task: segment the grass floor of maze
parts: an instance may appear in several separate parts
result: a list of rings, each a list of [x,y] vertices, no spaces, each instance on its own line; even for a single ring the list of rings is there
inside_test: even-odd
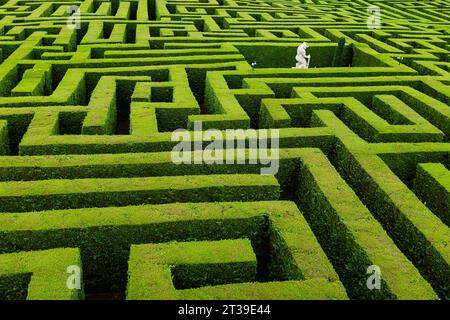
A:
[[[6,0],[0,6],[0,300],[80,299],[177,300],[215,299],[222,300],[337,300],[356,299],[449,300],[450,291],[450,6],[447,1],[381,0],[373,4],[364,0],[234,1],[230,0],[28,1]],[[308,68],[295,68],[297,48],[307,41]]]

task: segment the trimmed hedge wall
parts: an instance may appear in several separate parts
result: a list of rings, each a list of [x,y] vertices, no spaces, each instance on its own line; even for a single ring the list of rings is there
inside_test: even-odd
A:
[[[414,181],[414,189],[419,198],[448,226],[450,226],[450,172],[443,164],[437,163],[424,163],[418,165],[416,177]]]
[[[82,275],[80,272],[80,283],[81,289],[72,289],[67,286],[67,282],[70,276],[67,272],[69,266],[76,266],[82,268],[79,249],[69,248],[60,248],[58,249],[0,254],[0,300],[10,299],[14,300],[24,298],[31,300],[57,300],[80,299],[84,298]]]
[[[256,268],[257,262],[250,241],[246,239],[192,242],[158,244],[132,245],[128,265],[127,299],[141,299],[145,300],[152,299],[176,299],[177,295],[176,289],[183,289],[206,286],[244,282],[254,282],[256,278]]]
[[[374,155],[362,154],[352,154],[342,144],[338,144],[335,160],[340,173],[345,177],[346,181],[392,237],[395,243],[420,271],[424,278],[430,283],[441,298],[445,299],[450,296],[450,256],[446,244],[450,236],[448,227],[417,199],[415,195],[392,173],[384,162]]]
[[[307,280],[326,278],[327,286],[321,281],[318,289],[329,288],[330,292],[315,292],[314,294],[323,298],[332,296],[341,298],[345,297],[345,290],[339,282],[337,276],[304,219],[294,204],[286,201],[268,202],[263,201],[242,203],[237,202],[172,204],[114,208],[98,208],[11,214],[0,214],[0,253],[52,248],[64,246],[80,248],[83,265],[84,280],[87,292],[93,292],[125,289],[127,263],[131,244],[158,243],[172,241],[208,241],[246,238],[250,240],[258,262],[257,279]],[[264,289],[265,284],[261,284],[261,295],[271,296]],[[298,297],[310,294],[297,290]],[[248,290],[256,290],[252,284]],[[273,237],[273,249],[270,249]],[[305,290],[306,283],[301,288]],[[293,294],[292,287],[289,294]],[[293,270],[288,272],[281,270]]]
[[[268,175],[197,175],[193,176],[134,178],[103,179],[45,180],[22,182],[0,182],[0,200],[2,204],[1,211],[6,212],[18,212],[89,207],[116,206],[176,202],[185,202],[244,201],[275,200],[279,199],[280,187],[275,177]]]
[[[365,299],[436,299],[437,297],[430,285],[426,282],[415,268],[399,250],[380,225],[338,174],[322,153],[318,152],[305,155],[302,161],[299,180],[298,199],[299,204],[307,220],[327,255],[335,268],[346,288],[350,298]],[[378,265],[382,271],[381,278],[381,290],[369,290],[366,283],[368,276],[366,270],[371,265]]]
[[[304,1],[300,6],[277,0],[266,2],[228,1],[187,3],[180,1],[113,1],[80,1],[83,18],[78,29],[66,28],[67,6],[53,1],[12,11],[3,0],[0,57],[0,299],[83,299],[83,290],[69,292],[64,286],[66,263],[84,264],[87,293],[124,293],[127,283],[127,262],[130,266],[128,298],[205,299],[450,299],[449,169],[450,165],[450,81],[448,25],[442,15],[449,7],[426,2],[418,8],[393,1],[384,2],[382,28],[361,25],[361,6],[358,1],[323,5],[321,1]],[[170,153],[179,142],[172,138],[172,131],[186,128],[192,138],[195,121],[202,121],[203,129],[279,129],[279,150],[270,153],[260,146],[258,158],[248,149],[232,157],[246,160],[238,164],[175,164]],[[308,69],[294,69],[296,49],[306,41],[311,59]],[[381,267],[382,290],[368,290],[368,266]],[[262,169],[279,163],[276,175],[262,176]],[[249,148],[248,137],[240,138]]]

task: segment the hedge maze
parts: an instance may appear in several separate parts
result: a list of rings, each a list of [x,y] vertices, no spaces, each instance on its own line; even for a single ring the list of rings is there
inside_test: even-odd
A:
[[[86,1],[1,0],[0,15],[0,299],[95,299],[99,297],[131,299],[449,299],[450,293],[450,11],[449,1],[337,0],[172,0]],[[205,133],[208,129],[279,129],[279,171],[274,175],[260,175],[262,164],[174,164],[170,151],[179,143],[171,139],[174,129],[188,129],[195,144],[199,142],[193,130],[200,120]],[[309,69],[294,69],[297,46],[306,40],[311,57]],[[381,11],[381,27],[369,29],[367,8],[375,3]],[[69,265],[82,269],[81,289],[67,286]],[[375,265],[381,270],[380,288],[368,289],[368,267]],[[77,15],[70,16],[69,7],[79,6],[79,28],[67,26]],[[249,160],[253,156],[248,148],[232,156]],[[336,57],[341,39],[345,39],[341,58]]]

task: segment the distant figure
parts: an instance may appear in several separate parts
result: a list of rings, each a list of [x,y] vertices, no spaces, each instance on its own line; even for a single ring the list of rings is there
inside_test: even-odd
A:
[[[311,56],[310,55],[306,55],[306,48],[308,48],[308,46],[306,42],[303,42],[297,49],[297,54],[295,58],[297,62],[295,67],[291,67],[301,69],[310,67],[309,66],[309,61]]]

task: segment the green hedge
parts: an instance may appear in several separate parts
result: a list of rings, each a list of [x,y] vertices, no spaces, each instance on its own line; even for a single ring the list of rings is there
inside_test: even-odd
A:
[[[277,279],[290,280],[295,276],[296,280],[325,278],[333,292],[339,292],[339,297],[345,297],[344,289],[338,280],[337,276],[303,217],[293,203],[284,201],[270,202],[254,202],[190,203],[108,208],[98,208],[11,214],[0,214],[0,253],[39,250],[64,246],[80,248],[85,283],[87,292],[125,290],[127,264],[131,244],[158,243],[172,241],[208,241],[246,238],[250,240],[258,262],[257,277],[263,279]],[[270,249],[271,238],[276,239],[274,250]],[[285,273],[277,270],[295,270],[296,267],[299,271]],[[298,298],[308,293],[297,291]],[[327,296],[327,292],[315,292],[321,296]],[[280,263],[288,264],[286,268],[280,267]],[[270,236],[268,227],[272,228]],[[274,232],[280,234],[274,237]]]
[[[209,300],[298,300],[347,300],[348,298],[340,283],[338,282],[330,282],[324,278],[314,278],[301,281],[266,282],[258,283],[232,284],[227,285],[211,286],[193,289],[181,290],[178,296],[179,299],[194,300],[200,300],[204,299]]]
[[[411,100],[405,97],[418,97],[422,100],[421,93],[409,87],[403,86],[381,86],[377,85],[364,87],[360,86],[343,86],[338,89],[334,87],[299,87],[293,89],[293,96],[303,99],[309,98],[309,102],[315,101],[309,96],[312,94],[320,99],[316,100],[320,107],[321,99],[325,103],[330,101],[332,97],[339,97],[333,102],[343,104],[340,118],[353,130],[365,139],[371,142],[386,142],[403,141],[407,142],[436,141],[443,141],[445,131],[441,131],[446,126],[433,121],[427,122],[428,118],[421,108],[413,104]],[[435,99],[434,103],[430,101],[426,108],[436,105],[435,112],[445,113],[441,108],[441,103]],[[394,122],[400,115],[403,120],[408,120],[408,124],[398,124]]]
[[[201,175],[216,174],[259,174],[262,167],[268,167],[260,162],[256,164],[249,164],[250,160],[249,150],[246,148],[244,157],[247,164],[226,164],[224,159],[224,164],[189,164],[177,165],[173,163],[170,152],[83,155],[30,156],[26,157],[0,157],[0,181],[25,181],[55,179],[109,178],[165,176]],[[293,192],[297,183],[296,174],[299,162],[300,149],[294,148],[288,149],[279,149],[279,168],[276,177],[280,184],[283,192]],[[320,146],[320,140],[326,141],[324,149],[328,150],[332,144],[332,135],[313,138]],[[291,138],[293,143],[308,146],[296,137],[295,130]],[[268,159],[264,157],[258,159],[267,163]]]
[[[57,249],[1,254],[0,255],[0,300],[11,299],[22,299],[26,297],[29,300],[57,300],[80,299],[84,298],[83,283],[82,284],[83,276],[80,272],[80,289],[72,288],[67,287],[67,282],[71,273],[67,272],[69,266],[76,266],[82,268],[79,249],[70,248],[61,248]]]
[[[231,240],[190,242],[160,244],[132,245],[128,265],[127,299],[174,299],[177,295],[176,289],[182,289],[239,282],[254,282],[256,277],[256,268],[257,262],[250,241],[246,239]]]
[[[35,135],[26,135],[20,144],[19,149],[19,154],[23,156],[36,155],[78,154],[120,153],[126,153],[171,151],[180,141],[171,141],[171,133],[165,132],[148,137],[144,136],[122,135],[71,135],[57,136]],[[332,130],[325,128],[283,128],[278,132],[280,133],[279,142],[281,148],[317,147],[328,149],[332,147],[333,138]],[[212,124],[212,122],[206,125],[203,121],[203,129],[207,130],[207,125]],[[207,141],[203,141],[203,146],[205,147],[211,142]],[[191,137],[193,137],[192,131],[190,131]],[[192,144],[195,140],[191,139]]]
[[[414,193],[395,176],[384,162],[375,155],[360,153],[354,154],[348,151],[342,144],[338,143],[336,155],[336,163],[340,173],[344,176],[349,185],[387,231],[401,250],[416,266],[426,280],[430,283],[441,298],[448,298],[450,294],[450,257],[447,245],[449,234],[449,228],[422,203],[418,200]]]
[[[325,156],[321,152],[306,154],[302,160],[299,180],[298,199],[299,205],[327,255],[335,268],[346,288],[350,298],[363,299],[436,299],[437,297],[430,285],[425,281],[414,266],[400,251],[381,226],[342,179]],[[381,289],[369,290],[366,284],[368,277],[367,268],[372,265],[378,265],[381,270]]]
[[[413,188],[413,181],[416,175],[416,169],[419,163],[435,162],[437,163],[446,161],[450,150],[450,146],[448,146],[444,143],[439,144],[435,143],[424,143],[415,145],[413,149],[411,144],[402,144],[404,145],[394,144],[389,148],[385,145],[380,146],[376,151],[379,156],[389,167],[408,187]]]
[[[414,189],[419,198],[446,224],[450,226],[450,174],[448,169],[443,164],[437,163],[423,163],[418,165],[416,177],[414,181]]]
[[[0,121],[0,155],[6,155],[8,154],[10,149],[9,147],[9,143],[8,128],[7,121],[1,120]]]
[[[248,63],[257,62],[256,68],[290,68],[295,66],[296,62],[295,58],[298,47],[300,43],[241,43],[234,45],[239,51],[244,56]],[[337,47],[337,44],[323,43],[310,43],[306,53],[311,55],[310,68],[315,68],[332,67],[334,52]],[[349,47],[348,47],[342,49],[344,54],[343,56],[348,56]],[[350,64],[348,57],[345,66]]]
[[[133,178],[104,179],[44,180],[21,182],[0,182],[0,199],[2,203],[1,211],[17,212],[90,207],[117,206],[179,202],[249,201],[268,200],[278,200],[280,191],[280,187],[276,178],[270,175],[196,175],[192,176]]]

